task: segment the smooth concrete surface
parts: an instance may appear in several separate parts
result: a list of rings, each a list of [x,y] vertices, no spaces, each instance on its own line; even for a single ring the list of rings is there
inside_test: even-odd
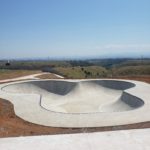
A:
[[[138,130],[130,130],[118,131],[90,133],[74,134],[58,135],[44,136],[26,137],[10,138],[6,138],[0,139],[0,150],[150,150],[150,129],[142,129]]]
[[[47,126],[64,127],[93,127],[108,126],[121,125],[142,122],[150,120],[150,103],[149,99],[150,95],[150,85],[145,83],[136,81],[116,80],[102,80],[98,79],[94,80],[62,80],[38,80],[34,81],[18,82],[0,85],[1,90],[0,93],[0,97],[6,99],[10,101],[14,104],[15,113],[20,117],[30,122],[38,124]]]

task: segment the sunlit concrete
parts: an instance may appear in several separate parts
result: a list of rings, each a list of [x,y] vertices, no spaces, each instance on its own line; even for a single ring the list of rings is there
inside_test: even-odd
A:
[[[93,133],[73,134],[58,135],[44,136],[26,137],[10,138],[6,138],[0,139],[0,150],[42,150],[40,149],[49,150],[149,150],[150,148],[150,141],[149,143],[150,135],[150,129],[143,129],[139,130],[135,130],[115,131],[109,132]]]
[[[149,102],[150,85],[142,82],[134,81],[112,80],[99,80],[101,79],[93,80],[62,80],[43,80],[20,82],[0,85],[1,90],[0,93],[0,97],[1,97],[10,101],[14,104],[15,113],[20,117],[30,122],[38,124],[47,126],[66,127],[89,127],[110,126],[128,124],[141,122],[150,120],[150,100]]]

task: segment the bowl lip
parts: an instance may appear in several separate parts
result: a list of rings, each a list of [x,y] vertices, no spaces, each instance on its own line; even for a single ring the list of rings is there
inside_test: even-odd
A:
[[[135,87],[136,85],[134,80],[115,79],[111,79],[107,78],[109,79],[43,79],[29,80],[17,81],[11,82],[0,84],[0,88],[1,90],[5,87],[11,85],[19,84],[23,83],[38,82],[55,81],[58,82],[65,82],[78,83],[88,81],[110,81],[119,82],[130,83],[134,85]],[[139,82],[141,81],[137,81],[135,82]]]
[[[134,80],[130,80],[114,79],[37,79],[35,80],[28,80],[18,81],[12,82],[1,84],[0,85],[0,91],[1,91],[13,94],[17,94],[17,92],[13,92],[5,90],[5,88],[6,88],[13,85],[17,85],[25,83],[36,82],[41,82],[52,81],[61,82],[76,83],[91,81],[108,81],[121,82],[125,83],[129,84],[128,83],[133,85],[133,86],[128,88],[124,90],[121,91],[126,91],[128,90],[136,87],[136,84],[132,81]],[[22,94],[24,93],[20,93],[18,94]],[[23,94],[27,94],[29,93],[25,93]]]

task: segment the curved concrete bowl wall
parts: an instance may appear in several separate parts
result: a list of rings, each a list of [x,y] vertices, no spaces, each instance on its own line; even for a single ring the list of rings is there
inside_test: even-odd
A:
[[[121,81],[103,80],[92,80],[88,81],[73,82],[61,81],[34,81],[22,83],[14,84],[3,88],[3,90],[11,92],[22,93],[33,93],[40,94],[41,96],[41,106],[45,109],[52,111],[66,113],[82,113],[105,112],[114,112],[132,110],[141,107],[144,103],[142,100],[132,95],[127,94],[124,90],[129,89],[135,86],[133,83]]]
[[[94,125],[94,123],[84,122],[83,124],[83,120],[85,120],[92,118],[92,114],[96,120],[96,115],[103,117],[107,114],[111,114],[115,113],[116,117],[120,113],[124,114],[128,112],[134,112],[140,108],[144,107],[145,103],[143,99],[127,91],[137,88],[136,82],[123,81],[115,80],[68,80],[70,81],[64,80],[39,80],[37,81],[31,81],[6,84],[1,88],[4,93],[10,94],[13,98],[13,94],[16,99],[18,99],[19,95],[24,95],[25,101],[22,103],[27,103],[29,100],[32,104],[35,96],[39,96],[35,101],[35,108],[28,103],[28,107],[32,107],[32,110],[30,108],[28,111],[36,111],[39,113],[40,117],[38,118],[36,113],[36,119],[33,119],[34,116],[30,114],[32,117],[28,117],[24,114],[24,110],[21,110],[17,105],[15,100],[14,100],[16,111],[22,118],[29,121],[34,123],[38,123],[44,125],[58,126],[65,127],[82,127],[87,126],[85,127],[102,126],[100,125]],[[53,117],[46,121],[47,123],[41,119],[41,114],[44,114],[46,118]],[[67,122],[70,117],[73,123],[64,123],[67,119]],[[61,117],[65,117],[63,121]],[[56,118],[55,122],[52,118]],[[27,110],[25,111],[27,114]],[[21,103],[21,101],[18,102]]]

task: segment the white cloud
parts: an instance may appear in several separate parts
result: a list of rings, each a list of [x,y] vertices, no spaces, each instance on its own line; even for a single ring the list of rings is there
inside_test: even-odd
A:
[[[114,49],[119,50],[117,49],[122,50],[120,49],[126,50],[124,49],[130,50],[128,49],[137,50],[143,50],[141,49],[150,51],[150,44],[109,44],[111,45],[106,45],[102,48],[107,49]]]

